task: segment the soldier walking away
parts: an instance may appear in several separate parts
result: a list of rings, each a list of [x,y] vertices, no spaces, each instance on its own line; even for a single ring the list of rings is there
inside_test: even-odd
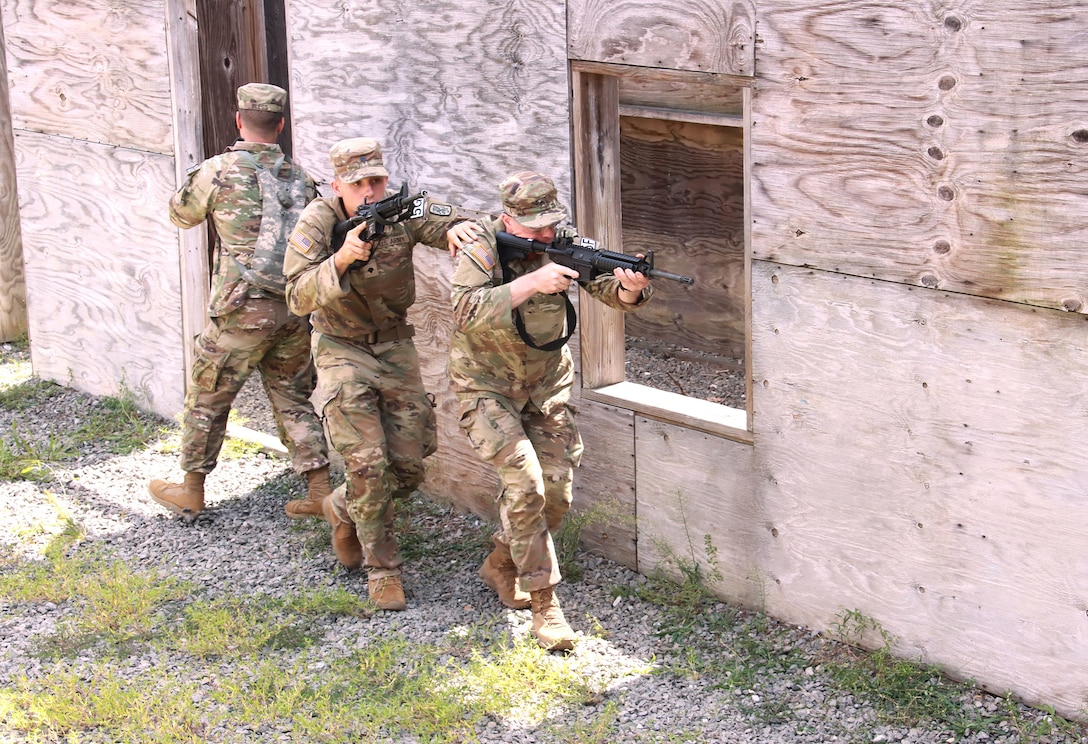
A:
[[[182,228],[192,228],[211,218],[219,239],[212,283],[208,323],[196,340],[190,389],[186,395],[180,465],[186,476],[181,484],[155,479],[148,485],[153,500],[176,514],[192,517],[205,509],[205,476],[215,468],[225,435],[229,412],[237,394],[254,370],[258,370],[271,405],[280,441],[288,448],[295,473],[307,475],[307,498],[286,503],[288,517],[322,516],[321,503],[330,492],[328,449],[322,425],[309,400],[314,386],[314,368],[310,353],[310,331],[307,319],[291,314],[284,299],[282,265],[286,239],[305,205],[318,196],[315,181],[283,153],[276,140],[284,125],[285,90],[274,85],[251,83],[238,88],[236,122],[241,138],[224,153],[208,159],[190,171],[185,183],[169,202],[171,222]]]
[[[561,578],[551,532],[558,528],[571,505],[573,469],[579,465],[583,447],[569,402],[574,376],[572,354],[566,344],[575,315],[566,293],[580,272],[550,261],[545,252],[505,258],[497,246],[496,234],[503,232],[549,245],[560,235],[575,238],[573,228],[558,226],[568,215],[550,178],[537,172],[520,172],[506,178],[499,187],[503,211],[498,217],[480,222],[474,239],[453,245],[462,250],[451,282],[455,327],[448,364],[449,380],[460,405],[460,422],[479,458],[495,467],[503,487],[498,503],[501,525],[478,575],[496,592],[501,603],[512,608],[532,608],[532,631],[544,649],[569,650],[577,638],[562,613],[554,590]],[[618,268],[582,284],[591,297],[621,311],[633,311],[651,297],[650,279],[627,268]]]
[[[447,231],[458,217],[452,209],[420,210],[377,225],[364,221],[344,232],[350,220],[385,201],[389,175],[383,163],[381,147],[377,140],[363,137],[339,141],[330,148],[334,195],[308,204],[289,239],[284,265],[287,304],[294,313],[311,315],[317,382],[314,404],[326,424],[330,442],[344,458],[347,489],[338,489],[325,500],[325,517],[332,526],[332,548],[342,564],[350,568],[366,567],[370,599],[382,610],[402,610],[407,606],[401,576],[402,559],[393,527],[396,501],[408,498],[424,479],[423,460],[437,448],[434,405],[423,387],[418,355],[412,338],[416,330],[407,321],[407,311],[415,300],[415,279],[412,256],[417,242],[439,249],[447,246]]]

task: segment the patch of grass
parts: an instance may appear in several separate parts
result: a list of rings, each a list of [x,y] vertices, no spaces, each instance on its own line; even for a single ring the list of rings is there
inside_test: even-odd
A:
[[[22,434],[13,421],[7,436],[0,437],[0,479],[9,480],[23,480],[37,482],[47,482],[53,479],[52,465],[76,456],[76,450],[67,442],[52,435],[43,440],[38,440]]]
[[[119,397],[97,397],[89,414],[80,421],[78,428],[69,434],[73,446],[78,447],[88,443],[97,443],[112,454],[127,454],[146,447],[149,443],[162,437],[168,432],[164,422],[156,416],[143,412],[136,403],[131,391],[122,386]]]
[[[553,540],[562,575],[566,580],[574,582],[580,581],[584,573],[578,561],[582,536],[587,527],[594,524],[611,524],[615,525],[632,524],[633,518],[615,498],[598,500],[587,509],[568,513],[559,528],[553,534]]]
[[[310,592],[284,600],[267,597],[234,597],[190,603],[184,610],[184,622],[175,627],[172,641],[187,653],[200,658],[238,658],[256,655],[266,649],[292,649],[305,648],[317,642],[322,632],[314,627],[313,618],[325,615],[349,615],[368,617],[366,601],[344,590]]]
[[[876,709],[879,722],[908,727],[935,723],[944,728],[958,740],[980,733],[1004,729],[1018,732],[1024,741],[1034,741],[1043,736],[1075,734],[1083,728],[1058,716],[1050,710],[1043,715],[1026,715],[1022,707],[1006,695],[1004,712],[995,715],[970,703],[977,691],[972,680],[957,681],[947,677],[937,666],[895,657],[892,650],[896,639],[873,619],[856,609],[843,612],[830,631],[841,644],[823,664],[823,668],[840,688],[866,701]],[[871,651],[865,651],[855,646],[864,638],[876,635],[883,644]]]
[[[73,521],[46,549],[44,561],[29,561],[10,558],[0,578],[0,598],[15,603],[71,603],[76,611],[58,621],[55,633],[39,639],[39,648],[45,656],[73,655],[81,649],[100,643],[122,648],[148,636],[163,605],[186,597],[191,589],[185,583],[153,574],[133,572],[126,564],[108,559],[102,552],[92,550],[69,558],[66,554],[67,548],[81,537],[82,532]]]
[[[0,409],[16,412],[24,411],[32,407],[39,406],[61,395],[64,391],[63,387],[53,382],[30,376],[29,363],[18,362],[13,364],[6,364],[0,367],[3,373],[0,377]]]

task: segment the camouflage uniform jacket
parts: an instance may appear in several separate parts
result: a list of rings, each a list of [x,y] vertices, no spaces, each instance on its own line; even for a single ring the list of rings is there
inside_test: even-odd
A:
[[[445,250],[448,222],[424,218],[388,225],[385,233],[373,243],[371,257],[363,267],[346,271],[342,277],[337,274],[330,245],[334,225],[348,218],[341,199],[337,196],[316,199],[305,208],[289,240],[284,262],[284,273],[287,280],[286,299],[291,311],[302,316],[310,312],[314,331],[347,341],[401,325],[406,321],[408,308],[415,302],[415,279],[412,257],[414,246],[418,243]]]
[[[531,400],[545,415],[568,402],[574,378],[573,359],[567,344],[552,352],[533,349],[522,340],[515,325],[509,285],[504,283],[502,268],[498,260],[495,235],[504,228],[499,218],[482,222],[483,230],[474,244],[461,253],[453,279],[452,300],[456,325],[451,343],[448,370],[451,386],[465,408],[473,407],[479,397],[507,399],[520,410]],[[544,295],[537,293],[519,307],[527,334],[540,345],[560,337],[565,331],[566,307],[561,294]],[[646,302],[652,294],[652,287],[645,289],[637,304],[627,304],[618,297],[620,283],[615,276],[606,273],[582,286],[591,296],[611,307],[624,311],[632,311]],[[508,263],[511,280],[535,270],[549,261],[545,253]]]
[[[263,207],[255,168],[241,152],[249,152],[261,167],[271,167],[284,154],[278,144],[238,141],[224,153],[208,159],[190,171],[186,181],[169,202],[170,221],[181,228],[191,228],[211,217],[220,242],[213,272],[209,312],[212,317],[226,315],[241,306],[248,297],[275,297],[270,294],[249,286],[241,277],[243,266],[248,266],[260,229]],[[307,174],[307,201],[317,198],[317,186]],[[284,165],[291,165],[290,159],[285,158]]]

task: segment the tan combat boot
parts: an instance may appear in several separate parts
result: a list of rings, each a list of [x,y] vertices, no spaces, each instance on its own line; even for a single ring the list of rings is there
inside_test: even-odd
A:
[[[328,465],[306,472],[308,487],[307,497],[303,499],[289,500],[285,506],[285,511],[288,517],[294,519],[301,519],[309,517],[323,518],[322,501],[330,494],[332,489],[329,479],[329,469]]]
[[[159,479],[153,480],[149,485],[149,489],[152,499],[175,514],[188,517],[194,517],[204,509],[204,482],[207,474],[199,472],[187,472],[181,484],[172,483]]]
[[[406,602],[401,579],[399,575],[393,575],[374,579],[368,579],[368,589],[370,599],[379,609],[393,611],[405,610]]]
[[[570,650],[577,638],[574,632],[566,621],[552,587],[541,590],[531,592],[532,618],[532,631],[543,648],[550,650]]]
[[[334,552],[341,564],[350,569],[361,567],[363,560],[363,553],[361,544],[358,538],[355,526],[347,513],[345,499],[346,485],[342,485],[323,499],[322,504],[322,511],[324,519],[328,522],[331,528],[331,541]]]
[[[509,546],[501,542],[493,535],[492,540],[494,547],[492,551],[485,560],[479,571],[479,575],[485,584],[497,593],[501,603],[505,606],[514,609],[523,609],[531,607],[531,600],[530,595],[519,588],[517,569],[511,555]]]

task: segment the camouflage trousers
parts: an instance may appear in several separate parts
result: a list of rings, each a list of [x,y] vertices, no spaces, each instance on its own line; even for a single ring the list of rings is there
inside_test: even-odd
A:
[[[271,299],[249,299],[241,307],[225,316],[213,317],[197,339],[190,389],[186,397],[180,467],[187,472],[210,472],[215,468],[225,435],[230,409],[239,391],[255,369],[260,372],[264,389],[270,400],[278,436],[290,453],[293,469],[299,474],[328,465],[328,451],[324,431],[310,400],[314,384],[314,369],[310,354],[310,331],[306,319],[291,315],[284,302]]]
[[[424,480],[423,460],[437,449],[435,409],[423,386],[417,352],[411,338],[371,345],[349,343],[316,332],[313,339],[313,353],[318,377],[315,406],[320,411],[331,443],[344,459],[347,490],[345,495],[347,510],[353,522],[364,553],[364,565],[370,579],[399,574],[402,560],[394,530],[395,500],[409,497]]]
[[[520,413],[510,401],[491,398],[463,399],[461,426],[466,432],[478,456],[495,467],[502,484],[502,492],[498,501],[501,529],[495,538],[508,545],[518,570],[521,589],[530,592],[554,586],[562,581],[551,533],[558,528],[571,506],[573,470],[580,462],[583,446],[571,408],[563,405],[546,415],[530,402]]]

